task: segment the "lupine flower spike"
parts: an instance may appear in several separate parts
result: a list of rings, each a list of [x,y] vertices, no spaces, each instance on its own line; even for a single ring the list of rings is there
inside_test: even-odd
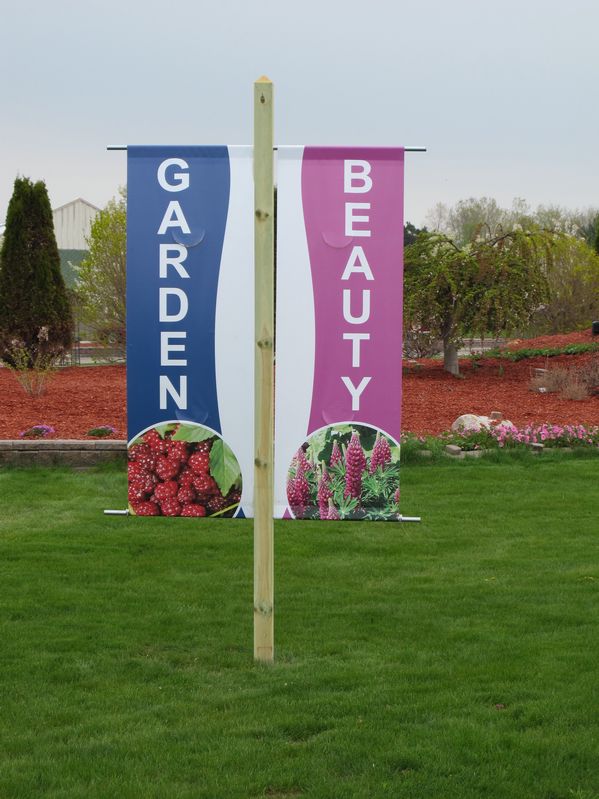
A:
[[[362,475],[366,467],[366,458],[364,454],[358,433],[355,430],[352,434],[345,456],[346,470],[344,497],[349,497],[360,498],[362,489]]]

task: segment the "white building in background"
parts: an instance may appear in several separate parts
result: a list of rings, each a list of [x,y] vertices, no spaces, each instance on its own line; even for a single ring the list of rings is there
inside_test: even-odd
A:
[[[90,236],[91,225],[100,209],[82,198],[78,198],[52,211],[55,234],[59,250],[70,250],[87,251],[86,238]],[[0,243],[6,226],[3,223],[0,227]]]
[[[53,210],[53,217],[55,234],[59,250],[74,250],[83,251],[87,250],[86,237],[89,237],[92,223],[100,209],[82,198],[78,198]]]

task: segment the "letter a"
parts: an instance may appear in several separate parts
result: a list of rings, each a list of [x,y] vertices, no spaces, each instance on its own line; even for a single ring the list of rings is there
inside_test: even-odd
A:
[[[190,229],[184,215],[179,202],[177,201],[170,201],[162,220],[161,224],[158,230],[158,235],[163,235],[169,227],[179,227],[183,233],[190,234]]]
[[[362,247],[360,246],[354,246],[346,265],[341,280],[348,280],[352,274],[362,274],[370,281],[374,280],[374,277]]]

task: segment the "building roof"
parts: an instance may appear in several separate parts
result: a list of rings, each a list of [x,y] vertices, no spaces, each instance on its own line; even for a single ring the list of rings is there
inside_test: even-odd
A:
[[[53,215],[70,207],[79,204],[86,206],[94,212],[96,213],[100,211],[101,209],[83,198],[79,197],[71,201],[62,205],[52,209]],[[0,224],[0,238],[3,234],[5,229],[5,224]]]
[[[56,208],[52,209],[52,212],[55,213],[64,209],[65,209],[69,206],[81,203],[89,207],[95,211],[100,211],[101,209],[88,201],[80,197],[79,197],[71,201]]]

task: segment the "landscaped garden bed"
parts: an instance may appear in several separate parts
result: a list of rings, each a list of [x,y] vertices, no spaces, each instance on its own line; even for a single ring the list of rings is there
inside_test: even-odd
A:
[[[486,416],[492,411],[499,411],[517,427],[547,423],[554,425],[576,424],[599,425],[599,398],[593,396],[580,400],[565,399],[560,393],[531,391],[534,369],[583,367],[599,357],[597,353],[587,352],[578,355],[534,356],[515,362],[505,357],[470,357],[461,360],[462,378],[456,378],[444,371],[440,360],[428,359],[405,361],[402,428],[416,435],[439,434],[449,429],[455,419],[466,412]],[[116,431],[109,438],[126,439],[126,366],[89,366],[61,368],[48,379],[46,393],[39,398],[26,395],[9,369],[0,368],[0,439],[16,439],[33,425],[46,424],[55,430],[47,437],[63,439],[86,439],[88,431],[101,425],[111,425]],[[589,332],[511,342],[508,351],[554,349],[594,343]]]

